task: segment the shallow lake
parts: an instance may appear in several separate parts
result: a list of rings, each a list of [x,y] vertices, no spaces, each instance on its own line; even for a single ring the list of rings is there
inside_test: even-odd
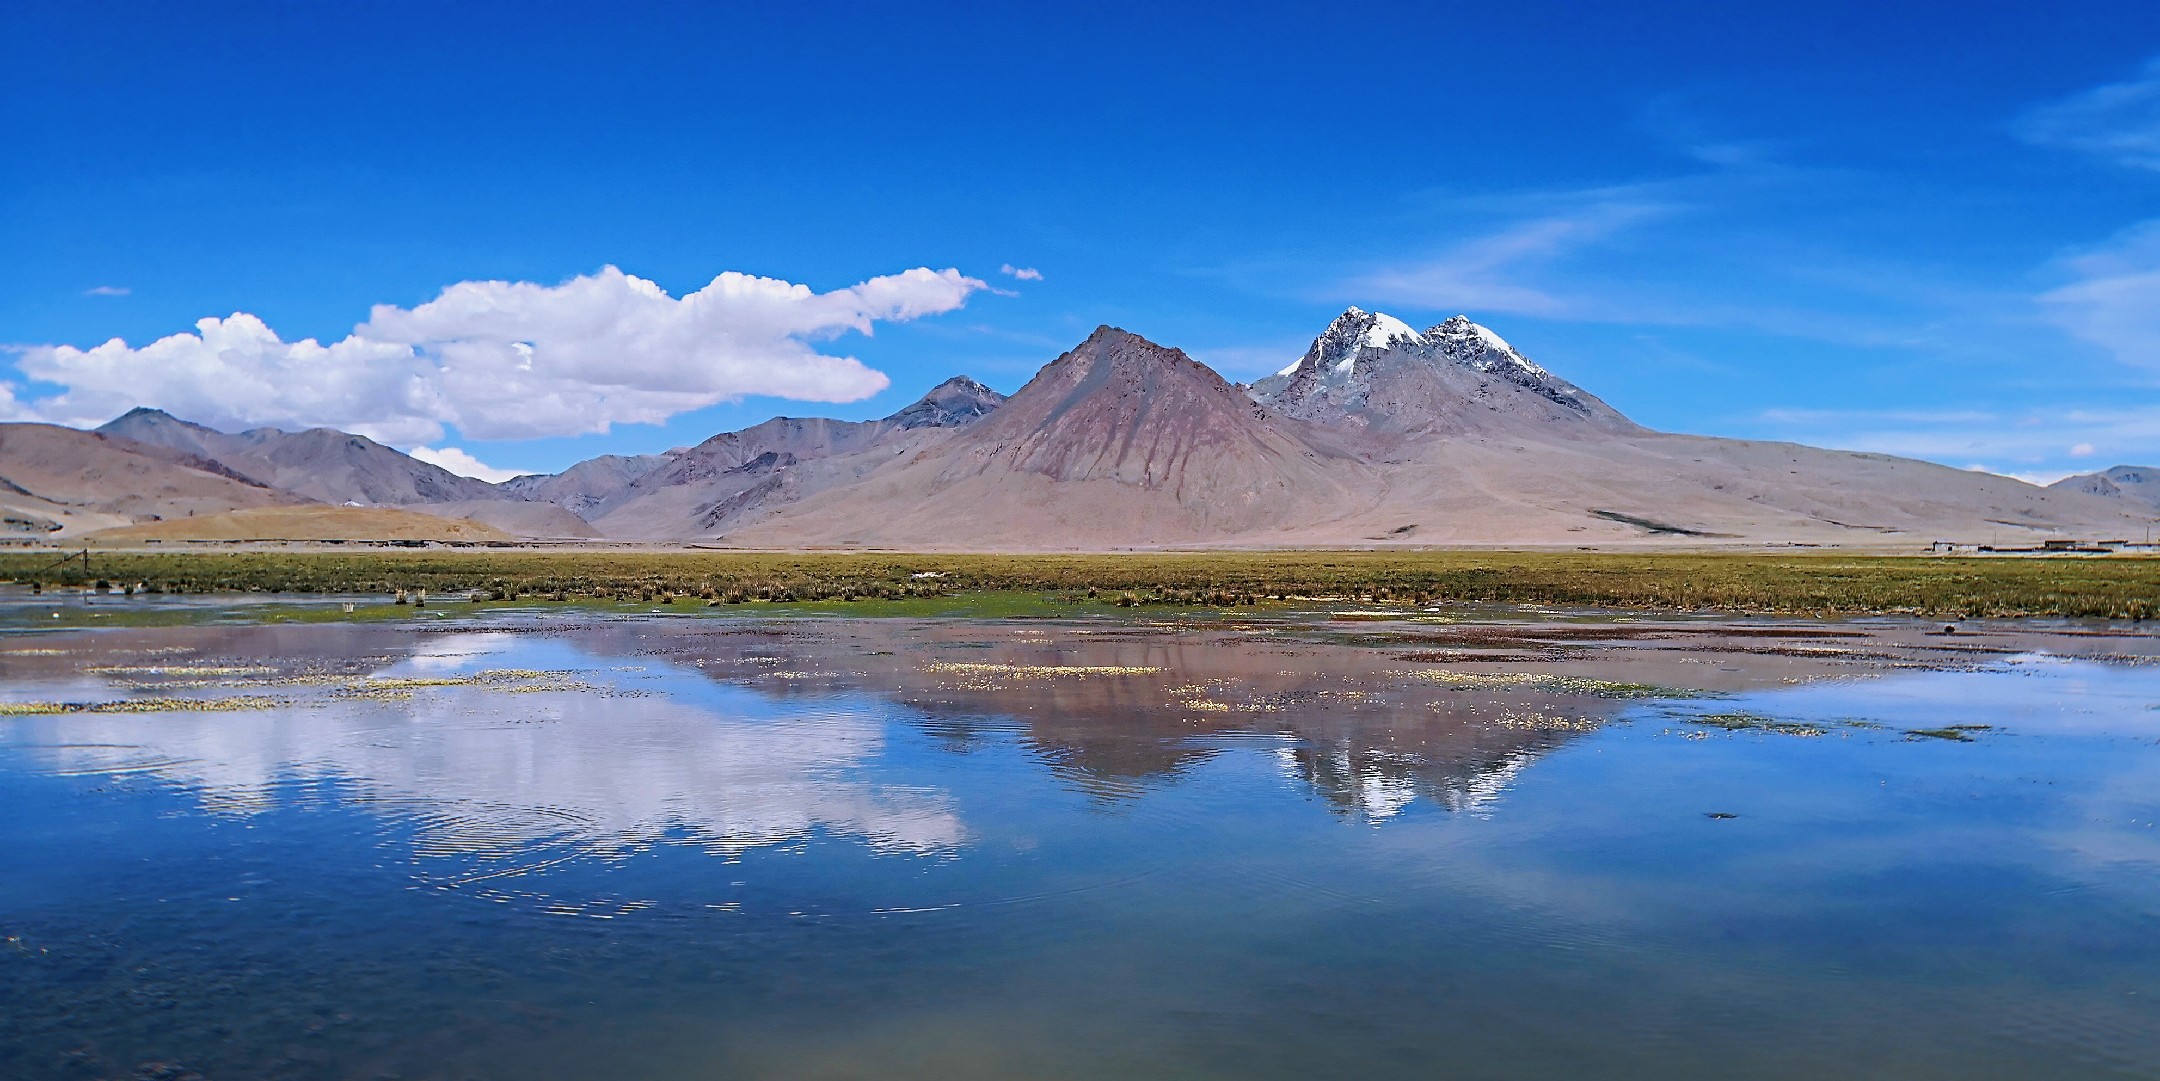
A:
[[[2160,1077],[2160,640],[2132,627],[1682,620],[1521,611],[1357,617],[948,621],[588,616],[540,611],[398,622],[43,630],[18,617],[0,645],[0,1078],[1925,1078]]]

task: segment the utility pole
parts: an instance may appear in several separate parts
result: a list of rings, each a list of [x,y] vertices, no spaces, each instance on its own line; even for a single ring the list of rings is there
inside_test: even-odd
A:
[[[83,567],[83,573],[86,578],[91,576],[91,565],[89,551],[86,547],[77,553],[68,554],[39,571],[40,574],[65,567],[70,563],[80,560]]]

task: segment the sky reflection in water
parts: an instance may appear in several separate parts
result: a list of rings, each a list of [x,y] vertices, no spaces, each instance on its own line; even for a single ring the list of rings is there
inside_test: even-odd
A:
[[[413,1077],[1714,1077],[2160,1076],[2160,674],[2146,666],[2004,652],[1953,672],[1877,666],[1790,686],[1785,654],[1703,651],[1589,657],[1562,680],[1490,663],[1450,677],[1370,645],[1264,635],[1158,636],[1070,628],[840,624],[772,634],[665,622],[430,633],[345,627],[185,628],[0,639],[0,699],[17,702],[261,695],[275,708],[0,717],[0,811],[14,827],[0,891],[0,1077]],[[1719,697],[1657,698],[1620,681],[1643,664],[1725,673]]]

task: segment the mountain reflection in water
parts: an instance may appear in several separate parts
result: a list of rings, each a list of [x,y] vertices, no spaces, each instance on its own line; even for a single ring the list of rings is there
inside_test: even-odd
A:
[[[1014,731],[1055,776],[1104,801],[1130,799],[1178,778],[1231,745],[1258,739],[1276,749],[1287,775],[1340,811],[1382,819],[1420,795],[1457,810],[1491,798],[1537,753],[1591,727],[1622,704],[1593,682],[1557,690],[1539,683],[1481,688],[1474,701],[1459,701],[1461,688],[1405,676],[1406,665],[1385,653],[1322,642],[1271,639],[1242,630],[1060,627],[1007,628],[987,636],[980,627],[928,624],[882,634],[870,626],[823,634],[788,628],[672,633],[662,645],[636,626],[598,629],[580,641],[598,653],[635,657],[660,648],[678,664],[788,698],[867,690],[905,708],[917,724],[962,748],[986,733]],[[793,671],[772,671],[782,657]]]
[[[1492,800],[1518,770],[1565,734],[1481,726],[1367,686],[1386,677],[1329,655],[1327,663],[1290,667],[1283,650],[1240,651],[1161,636],[1005,640],[1026,659],[946,661],[952,642],[921,643],[892,665],[854,638],[793,641],[787,631],[659,632],[631,626],[542,638],[518,633],[354,634],[344,653],[306,657],[256,652],[293,632],[230,628],[197,634],[181,656],[168,646],[145,662],[121,641],[69,655],[74,671],[104,677],[65,685],[74,699],[97,701],[164,692],[207,698],[236,693],[279,696],[274,707],[170,714],[151,725],[132,713],[26,716],[0,737],[59,774],[147,774],[192,791],[215,813],[245,815],[271,805],[280,791],[328,780],[344,800],[412,820],[420,855],[619,854],[657,843],[691,844],[723,854],[800,840],[817,829],[894,852],[940,853],[963,844],[967,831],[945,793],[873,783],[862,768],[881,753],[891,720],[910,721],[959,749],[982,737],[1015,733],[1056,776],[1102,800],[1132,799],[1219,752],[1222,739],[1257,735],[1274,742],[1284,772],[1342,811],[1384,819],[1421,795],[1454,810]]]
[[[2160,639],[2110,628],[1970,628],[1949,639],[1917,624],[1574,623],[1535,616],[1492,625],[679,619],[587,621],[514,616],[453,626],[208,626],[0,635],[0,814],[12,824],[10,871],[0,885],[0,1078],[858,1078],[1459,1076],[1820,1077],[1883,1061],[1900,1077],[1969,1079],[2160,1073],[2160,831]]]

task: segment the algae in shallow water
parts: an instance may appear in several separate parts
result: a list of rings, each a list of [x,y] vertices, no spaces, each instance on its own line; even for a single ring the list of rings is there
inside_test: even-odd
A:
[[[1507,688],[1578,694],[1611,699],[1691,698],[1703,696],[1703,692],[1645,684],[1536,672],[1511,672],[1495,673],[1421,669],[1383,673],[1388,677],[1472,688]]]
[[[1782,720],[1761,714],[1745,711],[1726,711],[1716,713],[1692,714],[1679,718],[1688,723],[1719,728],[1731,731],[1760,731],[1775,734],[1807,738],[1820,737],[1828,732],[1822,725]]]
[[[1904,734],[1908,740],[1933,739],[1957,742],[1974,742],[1976,733],[1991,731],[1993,726],[1981,724],[1963,724],[1932,728],[1912,729],[1906,730]]]
[[[983,676],[1007,676],[1020,679],[1080,678],[1096,676],[1143,675],[1162,673],[1165,669],[1158,666],[1075,665],[1034,665],[991,663],[933,662],[924,666],[924,671],[936,674],[953,674]]]
[[[38,716],[85,713],[102,714],[127,713],[212,712],[274,709],[286,704],[283,700],[264,696],[236,696],[220,698],[142,698],[95,702],[0,702],[0,716]]]

